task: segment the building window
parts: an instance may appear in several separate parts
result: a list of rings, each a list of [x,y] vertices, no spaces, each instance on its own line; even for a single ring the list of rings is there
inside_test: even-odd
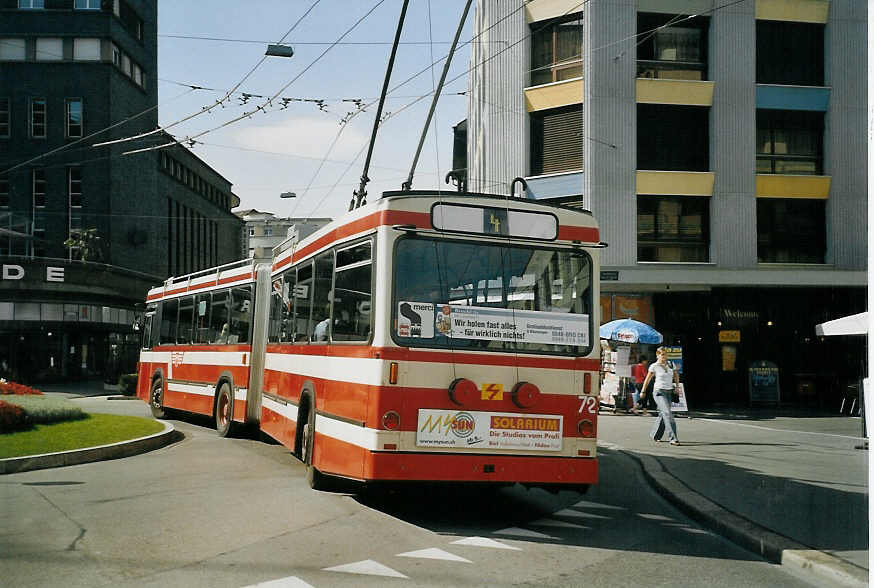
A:
[[[21,38],[0,38],[0,61],[22,61],[26,59],[26,46],[25,39]]]
[[[19,9],[44,9],[44,0],[18,0],[18,5]]]
[[[637,229],[638,261],[649,262],[707,262],[709,258],[709,197],[673,196],[658,196],[638,195],[637,200]]]
[[[134,83],[141,87],[143,86],[143,76],[141,68],[135,63],[132,63],[132,76]]]
[[[33,138],[46,138],[46,125],[47,111],[45,98],[32,98],[30,101],[30,136]]]
[[[8,138],[10,135],[10,122],[11,118],[10,113],[10,98],[0,98],[0,138]]]
[[[68,213],[68,237],[73,238],[83,230],[82,206],[83,202],[82,187],[82,172],[80,167],[72,167],[67,169]],[[79,252],[79,248],[74,246],[69,248],[69,253],[70,259],[78,258]]]
[[[66,134],[67,138],[81,138],[83,135],[83,108],[81,99],[76,98],[74,99],[66,99],[65,105]]]
[[[273,236],[273,228],[268,226],[264,228],[264,236],[271,237]]]
[[[583,121],[581,104],[568,107],[553,109],[532,113],[531,118],[531,175],[539,175],[569,171],[580,171],[583,166]]]
[[[44,208],[46,205],[46,186],[47,184],[44,169],[34,169],[32,172],[32,202],[33,208]]]
[[[757,110],[756,117],[757,130],[756,153],[756,173],[765,174],[821,175],[823,167],[823,149],[824,113],[803,111]]]
[[[116,67],[121,68],[121,58],[122,54],[119,48],[115,44],[111,44],[112,62]]]
[[[116,16],[120,16],[120,0],[113,0],[113,14]]]
[[[36,48],[35,59],[38,61],[56,61],[63,60],[63,41],[59,38],[36,38]]]
[[[77,10],[100,10],[101,4],[101,0],[75,0],[74,8]]]
[[[803,23],[756,20],[756,83],[770,84],[824,86],[824,25]]]
[[[73,41],[73,59],[79,61],[101,61],[101,40],[97,38],[75,38]]]
[[[684,19],[675,26],[664,26],[669,22],[680,20],[677,16],[671,17],[664,14],[638,13],[637,77],[644,78],[707,80],[707,53],[709,20],[705,17],[696,17],[689,19]]]
[[[131,74],[131,61],[127,54],[123,53],[121,55],[121,70],[125,75],[130,76]]]
[[[532,25],[531,44],[531,86],[582,77],[583,20],[579,14],[544,23],[540,22]]]
[[[685,171],[709,171],[709,109],[705,107],[646,104],[637,104],[637,169],[644,170]]]
[[[825,231],[825,201],[805,199],[781,199],[759,198],[757,202],[758,261],[768,263],[824,263],[826,246]]]
[[[253,227],[249,227],[248,232],[249,237],[254,237],[255,235],[255,228]]]
[[[0,177],[0,208],[9,208],[9,183],[8,178]]]

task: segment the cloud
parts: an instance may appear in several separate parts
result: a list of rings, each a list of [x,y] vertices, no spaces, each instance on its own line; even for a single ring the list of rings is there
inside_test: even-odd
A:
[[[249,126],[237,129],[233,135],[234,141],[241,147],[317,159],[325,157],[331,144],[341,129],[338,119],[325,117],[321,118],[292,118],[273,125]],[[343,131],[338,142],[328,157],[334,161],[351,161],[368,138],[353,126],[349,125]]]

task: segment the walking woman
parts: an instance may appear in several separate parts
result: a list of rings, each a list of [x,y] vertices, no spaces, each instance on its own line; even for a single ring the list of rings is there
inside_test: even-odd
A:
[[[642,389],[646,390],[651,380],[655,378],[653,398],[656,403],[659,413],[650,435],[655,442],[660,441],[665,430],[667,430],[669,440],[671,445],[679,445],[675,420],[671,410],[671,400],[674,387],[679,381],[678,375],[672,363],[667,361],[667,353],[664,347],[659,347],[656,351],[657,361],[650,365]]]

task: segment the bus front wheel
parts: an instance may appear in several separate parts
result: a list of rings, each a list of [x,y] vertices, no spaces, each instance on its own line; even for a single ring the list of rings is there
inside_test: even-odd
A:
[[[156,378],[151,387],[149,404],[153,417],[157,419],[162,419],[166,417],[166,412],[163,406],[163,384],[161,378]]]

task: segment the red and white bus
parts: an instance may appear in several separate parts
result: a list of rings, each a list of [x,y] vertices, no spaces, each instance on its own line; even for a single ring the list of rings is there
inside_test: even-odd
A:
[[[177,278],[149,292],[137,391],[159,417],[168,408],[215,416],[218,433],[226,436],[236,424],[249,423],[283,444],[307,464],[310,483],[316,488],[335,478],[359,481],[425,481],[507,483],[575,489],[597,482],[598,338],[600,239],[596,220],[586,211],[491,195],[408,191],[383,193],[383,197],[351,212],[303,240],[288,240],[274,250],[271,264],[256,264],[249,260]]]

